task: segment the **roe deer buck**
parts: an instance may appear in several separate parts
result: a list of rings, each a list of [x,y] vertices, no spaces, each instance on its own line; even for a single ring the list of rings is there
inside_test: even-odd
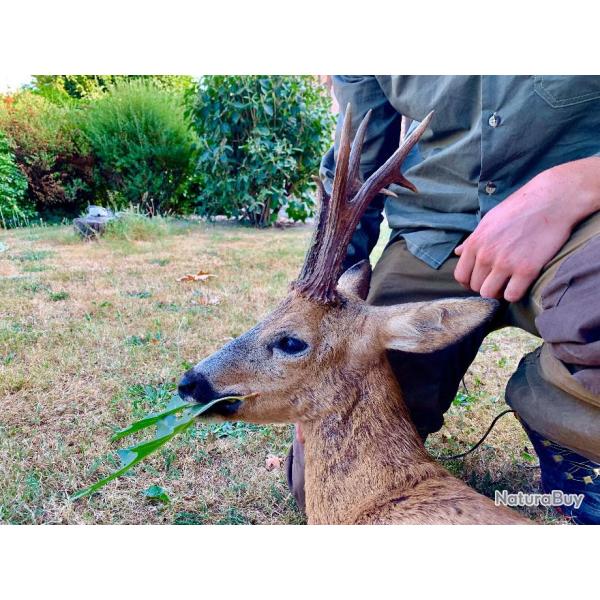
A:
[[[522,523],[527,521],[511,510],[498,506],[451,475],[429,456],[413,424],[386,356],[387,349],[427,353],[446,346],[491,317],[497,303],[481,299],[448,300],[380,307],[365,304],[371,269],[367,261],[355,266],[339,277],[349,240],[362,214],[375,195],[392,183],[415,189],[400,173],[400,164],[428,126],[430,114],[378,171],[361,184],[358,174],[361,150],[369,116],[364,118],[350,147],[350,105],[343,125],[332,194],[327,194],[319,181],[319,214],[312,241],[299,278],[291,284],[288,296],[262,322],[189,370],[180,381],[179,394],[203,404],[223,396],[256,394],[252,399],[214,406],[212,414],[218,418],[263,423],[301,421],[305,440],[305,462],[306,510],[309,523]]]

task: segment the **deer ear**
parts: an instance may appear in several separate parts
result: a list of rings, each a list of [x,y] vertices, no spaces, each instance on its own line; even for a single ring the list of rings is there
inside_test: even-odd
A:
[[[490,320],[500,305],[498,301],[479,298],[469,298],[467,299],[447,299],[431,302],[423,302],[385,307],[373,307],[380,315],[379,328],[380,338],[385,348],[415,353],[430,353],[448,346],[464,337],[477,328]]]
[[[364,260],[357,263],[345,271],[341,276],[336,288],[346,296],[357,297],[362,300],[366,299],[369,290],[372,270],[368,260]]]

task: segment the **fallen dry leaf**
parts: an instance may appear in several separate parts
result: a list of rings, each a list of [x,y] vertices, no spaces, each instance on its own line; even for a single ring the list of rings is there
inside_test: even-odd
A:
[[[268,471],[281,468],[282,463],[282,459],[279,457],[275,455],[268,455],[265,461],[265,466]]]
[[[212,277],[215,277],[215,275],[208,272],[203,271],[199,271],[195,274],[187,274],[181,277],[177,278],[177,281],[182,282],[193,281],[197,282],[198,281],[205,281]]]

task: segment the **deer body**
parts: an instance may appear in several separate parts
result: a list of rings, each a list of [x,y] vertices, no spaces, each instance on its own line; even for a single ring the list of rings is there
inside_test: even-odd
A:
[[[307,515],[310,523],[526,523],[516,512],[497,506],[443,470],[427,453],[413,425],[386,357],[388,349],[427,353],[446,347],[490,318],[498,303],[474,298],[378,307],[365,304],[371,273],[368,262],[359,263],[340,276],[347,245],[361,215],[380,190],[393,183],[415,190],[400,172],[400,164],[431,122],[430,114],[387,161],[363,185],[359,178],[360,155],[368,121],[368,114],[358,128],[355,140],[351,147],[349,106],[341,135],[331,196],[319,185],[320,212],[301,274],[279,306],[256,326],[189,370],[179,383],[180,396],[204,403],[224,396],[252,396],[233,405],[215,404],[211,410],[216,418],[262,423],[301,422],[305,437],[305,474]]]
[[[390,367],[385,359],[357,382],[354,398],[347,411],[330,415],[322,420],[303,424],[305,462],[306,513],[310,524],[495,524],[526,523],[524,519],[512,510],[501,508],[454,477],[430,457],[413,425]]]

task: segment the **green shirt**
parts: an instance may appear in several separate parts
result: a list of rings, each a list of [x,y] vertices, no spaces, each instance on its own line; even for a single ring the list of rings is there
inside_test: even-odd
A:
[[[392,238],[403,237],[412,253],[434,268],[441,266],[461,240],[471,233],[487,212],[543,170],[570,161],[600,154],[600,76],[545,76],[334,76],[334,91],[341,109],[335,146],[322,158],[321,175],[327,189],[331,187],[335,165],[335,155],[343,113],[348,102],[352,103],[354,131],[367,111],[373,110],[361,161],[361,175],[366,178],[390,156],[398,145],[402,115],[413,121],[409,131],[432,110],[436,110],[430,127],[405,161],[402,172],[419,190],[418,195],[396,185],[390,187],[400,198],[385,198],[386,217],[393,231]],[[353,237],[348,253],[347,264],[366,258],[377,241],[385,197],[379,195],[366,213]],[[565,197],[564,202],[577,202],[577,196]]]

